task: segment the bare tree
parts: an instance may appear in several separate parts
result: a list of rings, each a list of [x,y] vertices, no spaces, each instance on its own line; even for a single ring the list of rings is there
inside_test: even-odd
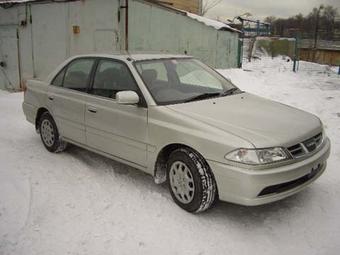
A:
[[[223,1],[221,0],[204,0],[204,2],[202,6],[202,16],[204,16],[208,11],[216,6]]]
[[[265,22],[271,24],[273,23],[278,19],[274,16],[269,16],[265,18],[264,21]]]
[[[322,17],[321,18],[321,25],[324,29],[324,37],[329,40],[330,39],[334,36],[336,22],[335,22],[337,14],[337,9],[331,6],[325,6]]]
[[[310,13],[304,16],[302,13],[286,18],[280,18],[266,17],[265,22],[271,23],[272,33],[274,35],[290,37],[295,36],[298,32],[301,38],[308,39],[314,39],[315,44],[315,38],[317,37],[322,40],[340,40],[340,20],[337,22],[338,12],[337,8],[328,5],[324,6],[321,5],[320,7],[313,8]]]

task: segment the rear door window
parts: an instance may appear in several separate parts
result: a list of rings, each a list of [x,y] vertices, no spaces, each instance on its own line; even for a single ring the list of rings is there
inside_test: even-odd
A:
[[[96,59],[77,59],[70,63],[66,71],[63,83],[63,87],[66,88],[75,90],[83,92],[86,92],[89,82],[91,73],[95,60]]]

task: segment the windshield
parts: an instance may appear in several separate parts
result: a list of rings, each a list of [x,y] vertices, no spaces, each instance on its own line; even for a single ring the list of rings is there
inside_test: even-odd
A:
[[[194,59],[189,59],[184,58],[180,59],[166,59],[138,61],[135,65],[140,75],[157,104],[162,105],[181,103],[198,100],[202,100],[208,98],[222,96],[226,96],[232,94],[238,89],[229,81],[210,68],[199,61]]]

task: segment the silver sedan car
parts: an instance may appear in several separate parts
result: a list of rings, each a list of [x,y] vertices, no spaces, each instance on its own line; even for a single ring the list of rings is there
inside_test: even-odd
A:
[[[62,64],[44,81],[29,81],[26,88],[23,107],[27,120],[35,125],[45,147],[51,152],[61,152],[71,143],[132,166],[152,175],[157,183],[167,182],[172,198],[182,208],[190,212],[201,212],[211,207],[217,199],[243,205],[258,205],[282,199],[300,191],[315,180],[324,172],[330,151],[330,142],[325,133],[319,118],[307,112],[244,92],[214,70],[192,57],[171,55],[86,55],[73,57]]]

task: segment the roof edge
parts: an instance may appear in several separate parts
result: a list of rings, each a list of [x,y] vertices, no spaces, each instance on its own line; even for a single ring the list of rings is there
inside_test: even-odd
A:
[[[156,0],[134,0],[132,1],[137,1],[142,3],[145,4],[149,4],[154,5],[160,8],[164,9],[168,11],[174,12],[195,20],[205,25],[213,28],[220,31],[227,31],[239,33],[243,33],[242,32],[234,28],[233,28],[226,24],[219,21],[215,20],[205,17],[192,13],[179,9],[173,7],[163,3]],[[13,7],[20,4],[31,3],[41,3],[45,2],[62,3],[66,2],[81,1],[79,0],[0,0],[0,6],[6,9],[9,8]]]

